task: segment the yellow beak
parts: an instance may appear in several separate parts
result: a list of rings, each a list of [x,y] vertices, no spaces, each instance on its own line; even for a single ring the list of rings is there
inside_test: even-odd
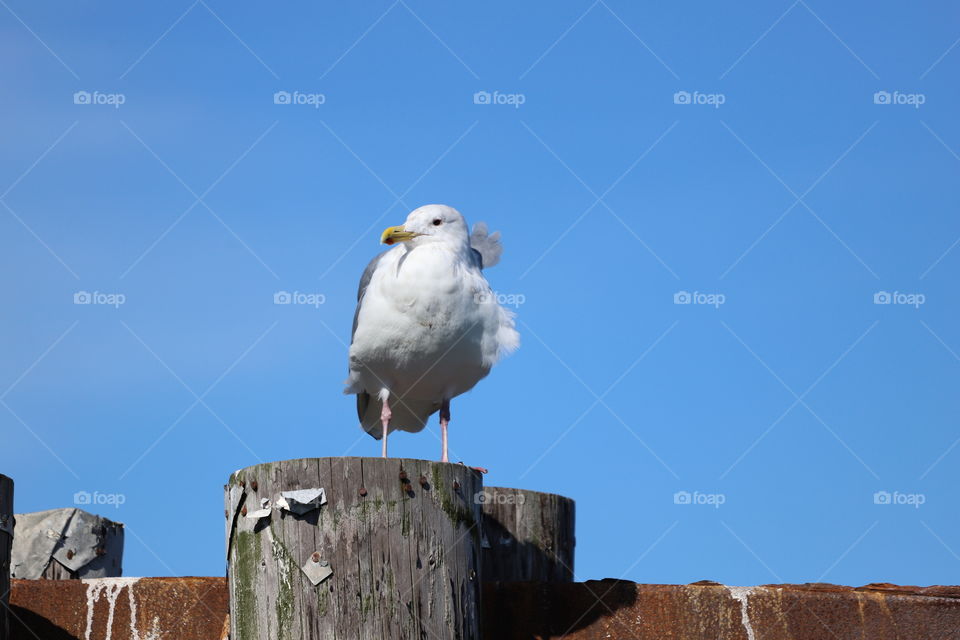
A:
[[[386,228],[381,237],[381,243],[384,244],[391,245],[397,242],[404,242],[409,241],[422,234],[406,231],[403,226],[395,226]]]

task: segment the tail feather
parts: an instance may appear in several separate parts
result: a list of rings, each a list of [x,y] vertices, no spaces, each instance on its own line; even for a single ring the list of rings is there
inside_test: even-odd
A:
[[[488,228],[485,222],[477,222],[474,226],[473,231],[470,237],[470,246],[480,254],[482,261],[482,265],[484,269],[492,267],[499,263],[503,250],[503,246],[500,240],[500,232],[498,231],[488,235]]]

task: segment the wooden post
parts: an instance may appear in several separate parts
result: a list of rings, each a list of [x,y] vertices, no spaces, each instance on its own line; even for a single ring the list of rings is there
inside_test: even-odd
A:
[[[14,484],[12,479],[0,474],[0,640],[8,640],[10,636],[8,612],[10,584],[10,561],[14,531],[13,507],[14,495]]]
[[[559,495],[510,488],[485,487],[482,494],[483,528],[482,578],[484,582],[509,581],[568,582],[573,580],[575,533],[575,504],[573,500]]]
[[[435,640],[479,640],[480,558],[480,474],[462,465],[407,459],[357,458],[314,458],[262,464],[234,472],[225,488],[228,568],[232,640],[318,640],[351,638],[385,640],[428,638]]]

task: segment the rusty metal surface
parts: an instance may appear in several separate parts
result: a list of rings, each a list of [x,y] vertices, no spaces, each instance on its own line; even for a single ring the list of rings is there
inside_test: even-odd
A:
[[[223,638],[228,606],[225,578],[107,578],[84,580],[13,580],[10,598],[11,612],[11,640],[161,640],[218,640]]]
[[[960,586],[919,587],[876,584],[856,588],[824,584],[731,587],[708,582],[685,585],[649,585],[613,580],[565,584],[525,583],[494,583],[484,586],[485,639],[496,640],[746,640],[960,640]],[[224,578],[122,578],[75,581],[12,581],[12,640],[225,640],[227,628],[227,590]]]
[[[960,640],[960,587],[906,587],[882,584],[855,588],[832,585],[769,585],[757,587],[730,587],[708,582],[686,585],[649,585],[613,580],[568,584],[501,583],[485,585],[484,598],[484,636],[493,640],[545,640],[556,638],[575,640],[952,640]]]

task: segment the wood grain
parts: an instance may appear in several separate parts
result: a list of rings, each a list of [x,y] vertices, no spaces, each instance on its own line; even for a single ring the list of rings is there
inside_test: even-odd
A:
[[[482,574],[484,582],[511,581],[570,582],[574,580],[575,504],[573,500],[559,495],[519,489],[495,487],[484,487],[482,497],[484,547],[482,554]]]
[[[302,459],[257,465],[234,473],[224,491],[228,525],[228,579],[231,607],[231,639],[236,640],[318,639],[395,640],[414,638],[480,640],[480,474],[462,465],[407,459],[355,458]],[[328,503],[301,516],[273,507],[270,516],[255,521],[243,514],[260,508],[263,497],[275,504],[281,491],[323,487]],[[300,569],[315,558],[331,563],[332,576],[315,586]]]

